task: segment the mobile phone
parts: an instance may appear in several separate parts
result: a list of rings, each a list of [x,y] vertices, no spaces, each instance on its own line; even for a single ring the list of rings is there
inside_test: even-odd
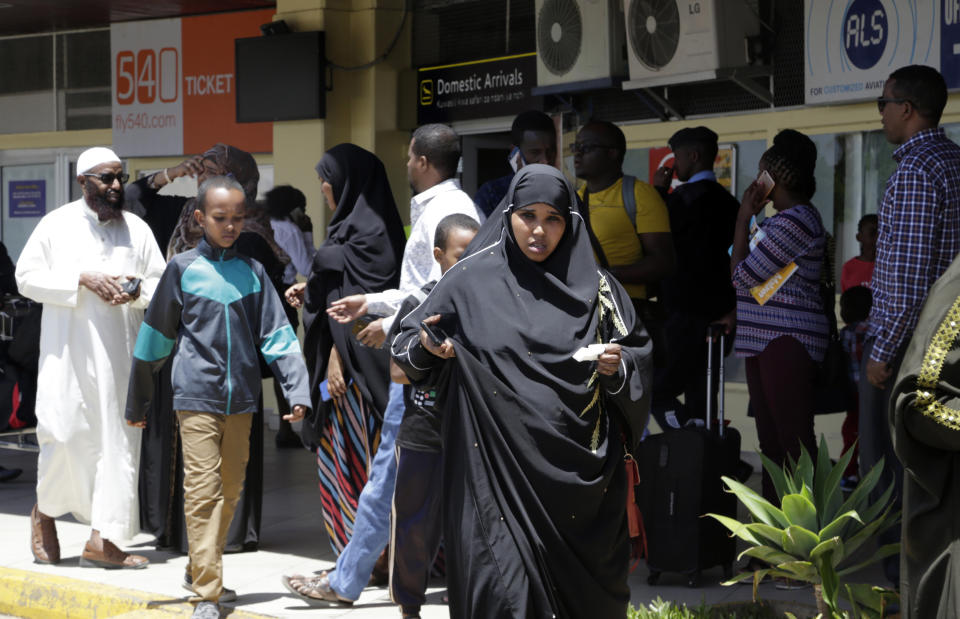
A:
[[[358,336],[360,332],[376,319],[376,317],[369,315],[365,315],[356,319],[353,323],[351,328],[351,332],[353,336]]]
[[[774,187],[775,183],[768,171],[763,170],[758,177],[758,181],[762,189],[762,196],[764,199],[768,198]]]
[[[444,332],[438,327],[427,324],[424,320],[420,322],[421,328],[426,332],[431,342],[436,346],[440,346],[444,343],[446,336]]]
[[[321,401],[328,401],[332,399],[332,397],[328,389],[328,380],[323,380],[318,386]]]
[[[121,290],[131,296],[135,294],[139,287],[141,283],[141,278],[134,278],[126,281],[120,284]]]
[[[328,380],[324,379],[318,386],[318,390],[322,401],[326,402],[332,400],[333,398],[329,391],[328,384]],[[352,384],[353,380],[349,379],[346,384],[348,388]]]

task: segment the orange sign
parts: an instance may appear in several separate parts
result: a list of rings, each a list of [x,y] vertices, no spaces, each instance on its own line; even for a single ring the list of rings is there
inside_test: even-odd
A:
[[[259,26],[272,20],[274,9],[265,9],[184,18],[118,23],[111,26],[113,102],[113,145],[124,156],[200,154],[217,142],[224,142],[250,152],[272,152],[272,123],[236,123],[235,39],[259,36]]]
[[[234,54],[234,39],[260,36],[259,26],[272,20],[274,9],[216,14],[182,19],[184,153],[201,153],[217,142],[228,143],[249,152],[271,152],[273,131],[271,122],[236,124],[236,104]]]

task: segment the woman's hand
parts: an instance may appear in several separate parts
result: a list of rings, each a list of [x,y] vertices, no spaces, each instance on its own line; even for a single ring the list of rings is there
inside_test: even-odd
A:
[[[453,342],[449,337],[445,338],[442,344],[438,346],[434,344],[426,330],[421,329],[419,335],[419,339],[422,346],[433,355],[445,359],[454,358],[456,355]],[[427,317],[423,322],[431,326],[437,325],[441,318],[440,314]]]
[[[345,324],[353,321],[367,313],[367,303],[365,294],[354,294],[334,301],[326,311],[329,316],[341,324]]]
[[[304,418],[307,408],[306,406],[298,404],[294,406],[289,414],[283,416],[283,419],[289,422],[294,422],[302,420]]]
[[[303,305],[306,282],[299,282],[291,286],[285,291],[284,296],[288,304],[292,307],[298,309]]]
[[[195,177],[204,171],[202,155],[196,155],[185,160],[176,166],[166,170],[171,180],[179,177],[188,176]]]
[[[373,348],[381,348],[385,342],[386,334],[383,329],[383,319],[380,318],[371,322],[358,333],[356,337],[359,342],[365,346]]]
[[[754,180],[748,187],[744,193],[740,208],[738,212],[738,218],[741,222],[746,221],[761,211],[768,200],[763,194],[764,189],[760,181]]]
[[[331,396],[336,398],[344,396],[348,390],[344,378],[342,361],[336,347],[332,346],[329,358],[327,372],[328,390]]]
[[[597,370],[599,374],[610,376],[618,373],[621,359],[621,346],[618,344],[609,343],[605,345],[605,350],[597,359]]]

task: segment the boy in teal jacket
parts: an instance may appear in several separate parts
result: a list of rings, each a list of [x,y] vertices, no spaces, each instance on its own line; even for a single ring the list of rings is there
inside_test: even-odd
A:
[[[196,218],[205,235],[196,248],[174,256],[166,267],[140,329],[135,348],[125,416],[129,424],[143,427],[155,388],[155,376],[176,346],[172,368],[173,404],[178,416],[184,461],[184,500],[189,549],[186,583],[198,596],[193,618],[212,619],[219,617],[218,601],[236,598],[235,592],[222,588],[222,556],[227,532],[242,489],[248,456],[252,414],[257,410],[261,387],[258,353],[263,355],[293,408],[288,421],[301,420],[310,402],[306,368],[297,338],[286,317],[281,301],[260,263],[236,252],[233,246],[242,229],[245,215],[245,197],[242,187],[230,177],[215,177],[203,183],[198,192]]]

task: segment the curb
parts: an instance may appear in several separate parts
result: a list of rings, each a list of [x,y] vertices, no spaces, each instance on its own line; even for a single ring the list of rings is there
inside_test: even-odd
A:
[[[190,617],[194,605],[185,602],[183,598],[173,598],[159,594],[108,586],[93,582],[35,572],[0,567],[0,613],[28,619],[102,619],[108,617],[116,617],[126,619],[155,619],[179,617]],[[230,619],[264,619],[269,616],[234,609],[224,605]]]

